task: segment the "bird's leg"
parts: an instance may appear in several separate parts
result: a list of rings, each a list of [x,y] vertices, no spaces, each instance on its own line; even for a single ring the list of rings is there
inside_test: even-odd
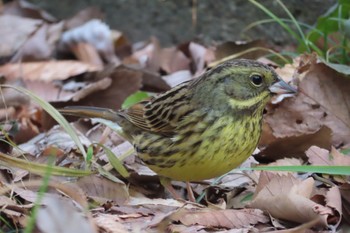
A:
[[[191,202],[196,203],[196,202],[193,191],[191,187],[190,182],[186,182],[186,186],[188,194],[188,197]]]
[[[181,196],[178,193],[171,184],[171,180],[168,178],[164,177],[160,177],[160,182],[162,186],[163,184],[163,186],[175,199],[182,200]]]
[[[171,180],[169,178],[161,177],[160,178],[160,182],[163,186],[175,199],[179,200],[183,200],[183,199],[179,194],[174,188],[171,184]],[[189,201],[195,203],[197,203],[196,202],[193,191],[189,182],[186,182],[186,187],[188,195]]]

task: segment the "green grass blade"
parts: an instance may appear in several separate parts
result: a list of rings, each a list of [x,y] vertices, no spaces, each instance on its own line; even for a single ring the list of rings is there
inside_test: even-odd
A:
[[[283,3],[281,0],[276,0],[283,9],[285,11],[292,21],[297,29],[302,39],[302,40],[307,47],[310,53],[310,50],[306,43],[306,39],[304,34],[299,24],[295,18],[288,9]]]
[[[44,175],[48,168],[48,165],[34,162],[30,162],[25,160],[13,157],[0,152],[0,164],[7,167],[11,168],[12,167],[16,167],[21,169],[26,170],[32,173],[40,175]],[[56,166],[52,166],[51,169],[51,174],[57,176],[79,177],[84,176],[91,175],[92,173],[91,171],[83,170],[72,169],[63,167]]]
[[[249,53],[255,51],[261,50],[262,51],[266,51],[274,55],[282,60],[286,64],[290,63],[290,61],[279,53],[276,52],[271,49],[266,48],[262,47],[252,47],[254,48],[247,49],[241,52],[233,54],[222,59],[218,61],[213,62],[209,64],[209,67],[213,67],[224,62],[228,60],[237,58],[247,53]]]
[[[42,184],[39,188],[37,197],[31,212],[31,214],[27,222],[26,227],[24,230],[24,233],[32,233],[35,227],[35,224],[38,212],[45,194],[47,191],[49,183],[50,178],[52,174],[52,170],[54,162],[54,157],[50,156],[48,160],[48,164],[43,179]]]
[[[245,32],[252,29],[253,28],[262,24],[272,23],[276,23],[277,22],[273,19],[262,19],[264,20],[259,20],[252,23],[245,27],[242,31],[243,32]],[[308,24],[298,21],[296,21],[299,25],[309,30],[313,30],[311,31],[320,35],[320,36],[324,36],[324,33],[320,30],[319,30]],[[281,21],[288,23],[292,23],[294,22],[290,19],[281,18]]]
[[[99,146],[103,148],[106,153],[107,156],[109,161],[113,167],[119,174],[125,178],[127,178],[131,175],[129,173],[124,166],[121,160],[119,160],[115,154],[108,148],[105,146],[101,144],[96,144]]]
[[[24,88],[10,85],[0,85],[0,87],[9,88],[15,89],[16,90],[28,96],[39,105],[49,114],[55,119],[70,136],[77,146],[86,160],[87,156],[86,152],[78,136],[74,130],[70,125],[66,119],[50,104],[32,92]]]
[[[303,172],[320,173],[324,174],[341,175],[350,175],[350,166],[319,166],[307,165],[303,165],[301,166],[261,166],[250,168],[241,168],[238,170],[253,170],[274,171],[280,171],[299,172]]]
[[[278,17],[269,10],[266,7],[259,3],[255,0],[249,0],[249,1],[263,11],[270,17],[274,20],[280,25],[292,36],[296,39],[299,43],[304,44],[304,42],[300,36],[295,32],[285,23]]]

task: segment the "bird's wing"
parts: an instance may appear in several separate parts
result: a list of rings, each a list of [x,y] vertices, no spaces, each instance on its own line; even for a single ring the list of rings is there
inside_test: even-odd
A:
[[[187,113],[191,111],[191,105],[188,103],[191,93],[188,89],[189,82],[185,82],[166,92],[149,100],[143,101],[119,113],[120,115],[128,120],[136,126],[144,130],[150,131],[156,133],[167,135],[173,135],[176,128],[178,122],[182,120],[182,116],[186,115]]]

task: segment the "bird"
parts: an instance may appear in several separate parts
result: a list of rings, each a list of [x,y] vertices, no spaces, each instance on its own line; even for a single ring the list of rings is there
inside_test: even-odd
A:
[[[134,146],[137,155],[143,163],[160,176],[161,182],[172,194],[176,196],[170,182],[172,180],[189,182],[200,181],[220,176],[234,169],[246,160],[256,148],[261,135],[264,108],[274,94],[295,94],[297,90],[282,80],[270,66],[254,60],[242,59],[231,59],[212,68],[198,77],[182,83],[163,93],[140,102],[128,108],[115,111],[110,109],[86,106],[72,106],[58,110],[63,114],[75,116],[106,119],[117,123],[120,127],[122,136]]]

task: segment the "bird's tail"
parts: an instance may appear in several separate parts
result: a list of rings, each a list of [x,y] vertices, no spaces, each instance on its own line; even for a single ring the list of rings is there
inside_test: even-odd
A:
[[[79,117],[96,118],[100,118],[114,122],[116,122],[119,118],[118,113],[110,109],[97,107],[85,106],[69,106],[58,110],[61,114],[66,115]]]

